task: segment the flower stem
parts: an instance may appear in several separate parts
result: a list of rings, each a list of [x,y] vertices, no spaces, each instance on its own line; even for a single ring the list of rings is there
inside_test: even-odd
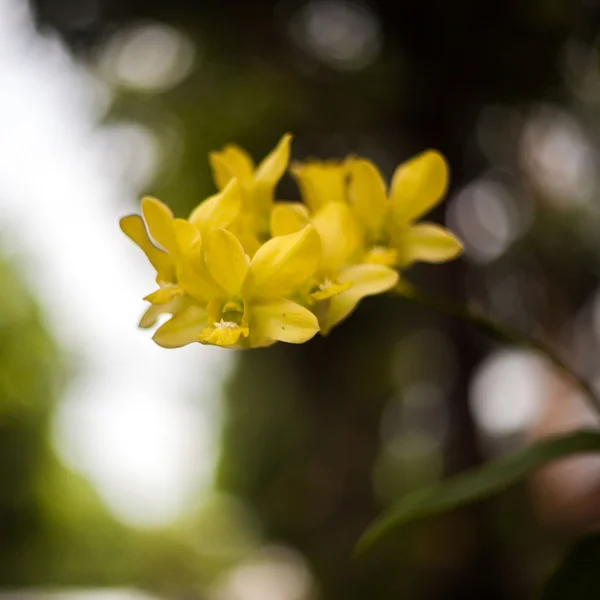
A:
[[[580,390],[589,406],[600,417],[600,399],[596,394],[590,384],[565,363],[563,359],[551,348],[540,340],[529,337],[519,330],[495,321],[480,311],[454,301],[439,298],[423,292],[407,282],[405,280],[395,288],[393,292],[417,303],[452,317],[459,318],[472,324],[495,339],[535,351],[545,357],[551,364]]]

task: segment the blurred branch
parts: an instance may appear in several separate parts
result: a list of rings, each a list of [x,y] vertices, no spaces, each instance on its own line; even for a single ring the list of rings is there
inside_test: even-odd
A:
[[[537,352],[542,355],[580,391],[591,409],[600,417],[600,399],[596,394],[591,385],[570,367],[565,362],[554,350],[545,343],[507,325],[497,322],[477,309],[471,308],[461,303],[445,298],[436,297],[418,289],[404,280],[392,291],[401,296],[446,315],[467,321],[492,337],[501,341]]]

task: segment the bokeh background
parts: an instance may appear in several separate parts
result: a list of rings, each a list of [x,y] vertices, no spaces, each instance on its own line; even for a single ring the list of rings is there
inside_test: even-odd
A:
[[[452,265],[413,267],[408,276],[426,289],[480,307],[494,317],[550,342],[588,379],[597,380],[600,336],[600,81],[597,46],[600,5],[596,0],[507,0],[491,5],[477,1],[292,0],[246,2],[171,0],[0,0],[0,535],[0,597],[218,600],[513,599],[530,598],[576,536],[600,520],[600,463],[591,457],[562,463],[498,497],[394,535],[363,558],[351,559],[353,545],[364,528],[386,505],[410,491],[551,434],[591,422],[575,394],[535,355],[497,345],[468,326],[401,299],[372,298],[326,339],[250,352],[230,352],[200,346],[164,351],[135,327],[152,279],[151,268],[118,229],[118,218],[136,210],[140,194],[157,195],[182,217],[214,190],[206,154],[234,140],[260,160],[286,131],[294,131],[293,158],[340,158],[351,152],[373,158],[388,177],[397,163],[430,146],[442,150],[452,166],[452,185],[446,202],[432,215],[465,239],[466,255]],[[288,175],[278,187],[278,199],[298,199],[298,192]]]

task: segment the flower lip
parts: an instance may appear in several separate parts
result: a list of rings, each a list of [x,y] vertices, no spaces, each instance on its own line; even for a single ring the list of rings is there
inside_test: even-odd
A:
[[[209,321],[208,326],[201,332],[199,342],[229,347],[238,346],[242,344],[244,338],[248,338],[250,332],[248,324],[245,318],[245,306],[243,300],[238,297],[224,299],[216,299],[209,304]]]
[[[241,345],[244,338],[248,338],[250,331],[248,324],[244,317],[244,302],[239,298],[228,299],[228,300],[215,302],[209,309],[210,314],[209,325],[202,331],[199,341],[206,343],[222,346],[237,346]]]

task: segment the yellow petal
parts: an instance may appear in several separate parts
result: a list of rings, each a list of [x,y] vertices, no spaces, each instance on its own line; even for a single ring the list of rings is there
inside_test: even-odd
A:
[[[177,273],[178,284],[186,293],[202,303],[206,303],[220,293],[220,289],[214,281],[206,269],[199,270],[195,268],[188,262],[182,262],[178,264]]]
[[[177,218],[173,220],[173,228],[175,237],[179,248],[182,253],[186,255],[197,252],[201,247],[201,236],[199,231],[190,221],[183,219]]]
[[[174,314],[183,307],[185,300],[179,297],[177,297],[165,304],[151,304],[144,313],[141,318],[138,326],[145,329],[150,328],[155,324],[159,316],[163,314]]]
[[[347,290],[331,298],[324,323],[321,327],[325,333],[351,313],[357,306],[361,299],[367,296],[383,293],[396,285],[398,281],[398,275],[396,271],[382,265],[366,264],[360,264],[345,269],[339,276],[339,282],[349,282],[353,285]]]
[[[230,226],[226,228],[236,236],[242,245],[247,255],[252,257],[262,244],[261,239],[261,230],[257,213],[246,212],[242,210],[238,216]]]
[[[312,223],[320,235],[322,246],[320,271],[326,276],[335,277],[339,269],[350,263],[359,252],[362,244],[362,238],[358,224],[350,207],[345,203],[329,203],[324,206],[313,216]]]
[[[172,260],[167,253],[162,251],[152,244],[141,216],[137,215],[130,215],[120,219],[120,226],[122,230],[133,242],[139,246],[146,255],[149,261],[156,270],[158,274],[159,279],[165,281],[171,281],[173,276],[173,269]]]
[[[379,171],[372,162],[365,159],[350,159],[348,164],[349,174],[349,200],[353,206],[360,221],[369,233],[376,238],[382,228],[387,213],[388,205],[385,183]]]
[[[167,206],[155,198],[146,197],[142,199],[142,213],[150,234],[152,238],[168,252],[173,254],[177,254],[178,249],[173,230],[173,214]]]
[[[314,227],[308,225],[298,232],[273,238],[264,244],[255,254],[250,264],[251,276],[249,282],[252,288],[246,291],[252,297],[270,298],[287,295],[307,281],[315,273],[320,261],[320,251],[321,245],[319,236]]]
[[[275,188],[285,171],[289,160],[291,135],[286,133],[281,139],[277,146],[261,163],[254,174],[254,182],[249,190],[246,199],[245,209],[255,214],[257,227],[254,233],[263,234],[268,234],[270,214],[274,198]]]
[[[274,340],[291,343],[303,343],[313,337],[319,330],[318,320],[309,310],[287,299],[280,298],[252,305],[251,312],[250,337],[250,345],[262,346],[270,340]]]
[[[426,213],[439,203],[447,190],[449,177],[449,167],[443,156],[435,150],[427,150],[399,166],[393,176],[390,194],[395,220],[400,224],[412,222]]]
[[[271,184],[272,186],[276,185],[286,171],[290,155],[290,147],[292,138],[291,134],[288,133],[283,135],[276,147],[269,153],[256,169],[255,176],[255,180],[259,182],[263,182]]]
[[[345,202],[347,198],[347,164],[333,161],[326,162],[312,161],[305,163],[293,163],[290,169],[299,186],[303,200],[309,207],[313,213],[326,204],[333,202]]]
[[[208,270],[214,279],[228,294],[233,295],[239,294],[248,271],[249,261],[239,240],[229,231],[222,229],[214,229],[207,234],[205,244],[205,262]]]
[[[180,252],[183,257],[193,265],[200,268],[202,264],[201,243],[201,235],[197,228],[191,223],[184,219],[174,219],[173,226],[175,238]]]
[[[236,229],[235,231],[231,230],[241,243],[244,250],[247,255],[251,258],[257,252],[261,245],[259,238],[251,231],[242,231],[240,232]]]
[[[177,285],[172,284],[160,288],[154,292],[144,297],[144,300],[160,306],[166,304],[178,296],[185,296],[185,291]]]
[[[158,328],[152,339],[159,345],[166,348],[174,348],[183,346],[194,342],[198,342],[201,334],[207,325],[207,313],[206,309],[199,305],[191,305],[176,313],[173,317]]]
[[[457,257],[463,250],[462,244],[450,231],[438,225],[427,223],[421,223],[409,228],[399,244],[399,258],[403,267],[417,261],[436,263],[448,261]]]
[[[213,173],[213,177],[217,188],[221,190],[226,187],[230,180],[235,177],[243,183],[251,182],[253,176],[254,166],[252,159],[246,151],[233,143],[224,147],[221,151],[209,153],[209,160]]]
[[[270,223],[271,234],[273,237],[290,234],[299,231],[310,222],[308,210],[305,205],[297,202],[281,202],[276,203],[271,214],[271,225]]]
[[[144,329],[152,327],[156,322],[158,318],[163,312],[163,307],[166,305],[159,305],[151,304],[144,313],[139,323],[139,327]]]
[[[193,297],[202,302],[207,302],[218,293],[219,289],[208,273],[202,258],[201,236],[196,227],[184,219],[174,219],[173,224],[174,232],[180,252],[176,265],[177,282],[182,289]]]
[[[231,179],[221,192],[210,197],[201,203],[190,215],[189,221],[202,231],[205,231],[211,228],[226,228],[233,222],[240,212],[242,200],[240,186],[237,179]]]

